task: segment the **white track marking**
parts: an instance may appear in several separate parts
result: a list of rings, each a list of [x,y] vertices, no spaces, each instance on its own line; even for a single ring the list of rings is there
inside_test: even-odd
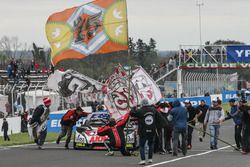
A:
[[[170,163],[178,161],[185,159],[192,158],[192,157],[196,157],[208,154],[214,152],[216,152],[220,150],[226,149],[232,147],[230,146],[227,146],[220,148],[216,150],[212,150],[201,153],[190,155],[183,157],[178,158],[166,161],[160,162],[161,163],[156,163],[151,165],[145,166],[148,167],[152,167],[161,165]]]

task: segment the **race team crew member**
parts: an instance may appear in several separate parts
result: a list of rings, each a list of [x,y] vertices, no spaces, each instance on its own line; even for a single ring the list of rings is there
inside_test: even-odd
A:
[[[80,107],[75,108],[77,109],[72,109],[67,111],[62,118],[60,124],[61,122],[62,127],[61,128],[61,132],[58,137],[56,141],[57,144],[59,144],[61,139],[67,134],[67,140],[66,138],[65,148],[68,149],[69,149],[68,145],[69,145],[71,139],[73,126],[77,124],[76,123],[81,117],[85,117],[89,114],[82,111],[84,110]]]
[[[204,124],[204,120],[207,112],[209,108],[208,104],[207,106],[205,100],[201,100],[200,105],[197,106],[197,110],[200,111],[200,112],[197,119],[199,124],[199,138],[200,142],[202,142],[204,137],[205,137],[206,131],[206,126]]]
[[[138,109],[136,108],[132,108],[130,115],[133,117],[138,118],[138,128],[140,151],[141,160],[138,165],[145,165],[146,163],[145,158],[146,160],[145,153],[145,146],[147,140],[148,142],[148,149],[149,147],[148,154],[148,163],[152,163],[153,153],[153,149],[156,132],[156,127],[164,127],[167,125],[166,121],[159,113],[154,106],[150,105],[147,99],[143,99],[141,102],[142,107]]]
[[[126,148],[126,141],[124,133],[124,129],[129,118],[129,114],[126,114],[123,119],[119,122],[117,124],[114,118],[110,118],[109,122],[106,126],[100,127],[98,128],[98,132],[97,130],[99,136],[108,136],[109,138],[109,140],[104,141],[104,143],[108,150],[108,153],[104,155],[113,156],[114,154],[113,149],[118,148],[123,156],[131,156],[131,152],[127,151]]]
[[[188,114],[188,124],[192,125],[190,126],[188,126],[187,137],[187,149],[191,149],[192,147],[192,136],[194,127],[196,123],[196,120],[198,116],[202,112],[193,107],[190,101],[189,100],[185,100],[185,106],[187,110]]]
[[[46,136],[47,136],[47,132],[46,121],[48,118],[50,113],[50,109],[49,108],[51,104],[51,99],[48,97],[43,98],[43,104],[36,107],[33,113],[32,117],[29,122],[30,126],[32,129],[32,135],[34,139],[34,141],[38,146],[39,149],[43,149],[42,146],[44,144]]]
[[[236,102],[235,99],[230,99],[229,102],[230,108],[231,106],[230,112],[227,112],[227,118],[226,116],[225,120],[233,119],[235,125],[234,129],[234,133],[236,145],[238,152],[241,148],[242,144],[242,134],[241,136],[242,132],[242,112],[240,112],[238,105],[234,102]]]

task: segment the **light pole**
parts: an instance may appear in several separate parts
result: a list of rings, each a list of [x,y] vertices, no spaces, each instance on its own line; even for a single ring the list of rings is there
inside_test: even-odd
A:
[[[199,26],[200,40],[200,52],[201,50],[200,58],[201,63],[202,61],[202,51],[203,53],[202,44],[202,30],[201,15],[201,7],[204,6],[203,0],[197,0],[196,2],[196,6],[198,6],[199,10]]]

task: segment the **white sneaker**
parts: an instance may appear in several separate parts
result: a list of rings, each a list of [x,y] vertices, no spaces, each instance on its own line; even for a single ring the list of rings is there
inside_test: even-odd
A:
[[[109,156],[113,156],[114,154],[114,152],[112,151],[110,151],[104,155]]]
[[[145,165],[146,164],[145,160],[142,160],[137,164],[141,165]]]
[[[153,160],[152,159],[148,159],[148,163],[153,163]]]

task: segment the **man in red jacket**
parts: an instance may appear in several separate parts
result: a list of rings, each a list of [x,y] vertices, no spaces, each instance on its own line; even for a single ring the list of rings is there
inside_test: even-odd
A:
[[[98,128],[98,135],[101,136],[107,136],[109,137],[109,141],[107,142],[106,140],[104,143],[108,150],[108,153],[104,155],[113,156],[115,152],[111,151],[115,148],[118,148],[123,156],[130,156],[132,155],[131,152],[127,151],[126,148],[126,141],[124,131],[124,129],[129,118],[129,114],[126,114],[123,119],[119,122],[117,124],[114,118],[110,118],[110,119],[109,123],[105,126],[101,127]]]
[[[58,137],[56,143],[59,144],[61,139],[67,134],[67,140],[66,138],[65,148],[68,149],[69,149],[68,144],[69,144],[71,139],[73,126],[77,124],[76,123],[81,117],[85,117],[89,114],[85,112],[84,112],[82,108],[80,107],[75,108],[77,109],[68,110],[67,113],[65,113],[61,120],[61,132]]]

